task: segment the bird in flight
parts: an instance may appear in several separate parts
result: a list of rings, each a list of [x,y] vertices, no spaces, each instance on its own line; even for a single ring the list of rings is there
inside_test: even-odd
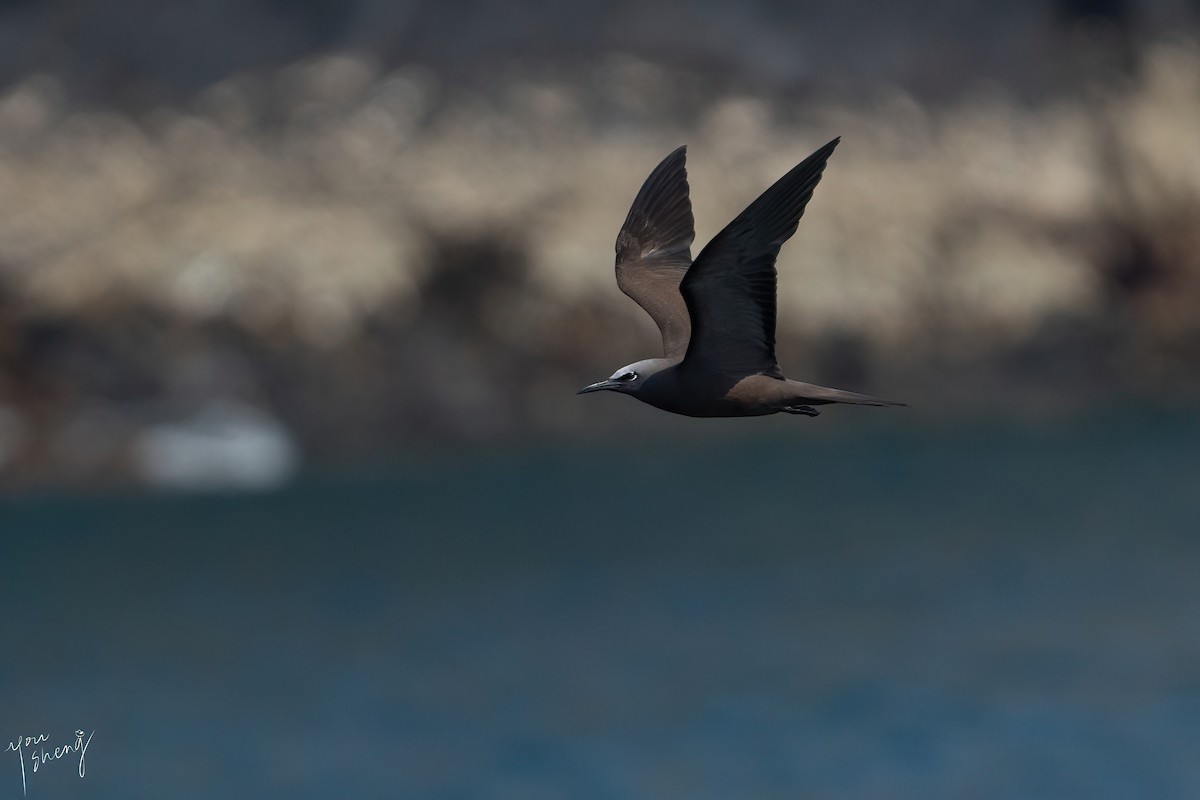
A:
[[[582,388],[579,394],[609,390],[627,394],[665,411],[696,417],[757,416],[781,412],[817,416],[816,406],[837,403],[874,406],[906,405],[857,393],[785,379],[775,356],[776,298],[776,258],[782,245],[794,232],[840,136],[819,149],[774,184],[710,241],[693,262],[690,251],[694,225],[685,166],[686,146],[673,151],[654,169],[638,193],[616,240],[616,275],[618,286],[651,316],[661,332],[665,357],[642,360],[622,367],[609,378]]]

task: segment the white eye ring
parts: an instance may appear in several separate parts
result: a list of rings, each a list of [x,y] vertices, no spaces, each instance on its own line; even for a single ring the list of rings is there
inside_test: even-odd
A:
[[[624,381],[631,381],[636,380],[638,376],[636,372],[630,371],[620,376],[619,380]]]

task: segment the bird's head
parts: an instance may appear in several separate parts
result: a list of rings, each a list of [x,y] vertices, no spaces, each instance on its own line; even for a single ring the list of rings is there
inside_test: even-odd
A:
[[[646,380],[669,365],[665,359],[648,359],[619,368],[610,378],[585,386],[576,393],[581,394],[599,391],[614,391],[628,394],[637,395],[640,389],[644,387]]]

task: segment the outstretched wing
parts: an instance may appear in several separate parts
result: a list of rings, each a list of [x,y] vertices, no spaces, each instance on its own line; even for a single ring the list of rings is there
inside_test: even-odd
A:
[[[696,366],[730,375],[765,374],[782,378],[775,354],[776,294],[776,258],[782,244],[794,233],[832,152],[840,141],[840,136],[822,147],[781,178],[706,245],[681,284],[681,292],[690,313],[692,332],[683,366]]]
[[[661,332],[665,354],[669,358],[683,356],[687,348],[691,329],[688,311],[678,288],[691,263],[690,246],[694,237],[694,226],[685,166],[686,145],[671,153],[654,169],[641,188],[618,235],[616,243],[616,275],[619,288],[641,306],[654,320]]]

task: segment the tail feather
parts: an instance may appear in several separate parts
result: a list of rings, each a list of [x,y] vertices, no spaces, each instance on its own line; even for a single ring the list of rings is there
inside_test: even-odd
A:
[[[855,392],[793,381],[789,381],[789,387],[796,391],[796,403],[820,404],[825,403],[839,403],[881,407],[888,406],[907,406],[907,403],[879,398]]]

